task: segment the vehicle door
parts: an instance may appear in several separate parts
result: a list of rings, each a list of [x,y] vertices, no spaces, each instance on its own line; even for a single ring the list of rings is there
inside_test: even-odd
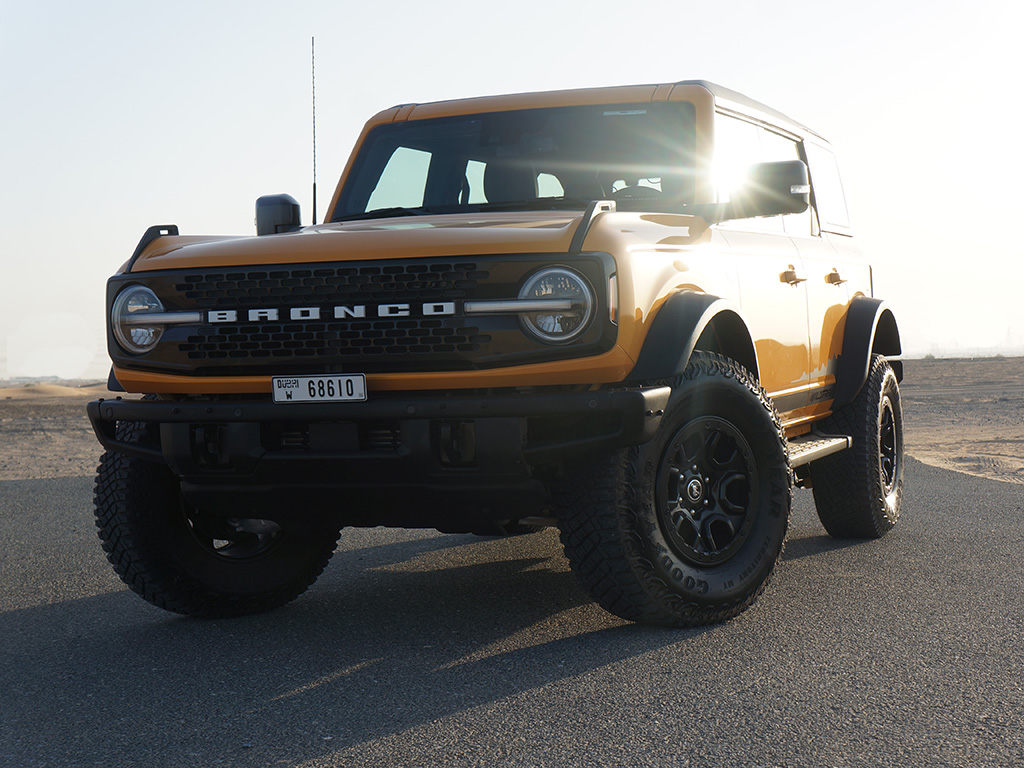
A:
[[[803,419],[808,405],[809,359],[806,270],[800,250],[786,230],[786,217],[780,215],[727,221],[716,225],[728,246],[722,256],[733,264],[738,274],[740,307],[750,327],[758,357],[761,384],[773,399],[784,422],[793,423]],[[719,202],[727,201],[730,189],[736,189],[745,179],[748,168],[754,163],[798,159],[797,145],[790,141],[788,146],[773,140],[765,127],[733,115],[720,112],[716,115],[713,175]]]
[[[810,377],[809,404],[812,415],[826,412],[830,407],[834,394],[838,360],[841,351],[846,314],[851,298],[859,294],[871,294],[869,269],[852,240],[846,201],[834,156],[824,143],[807,139],[802,148],[809,166],[812,189],[812,205],[804,218],[787,217],[787,229],[800,251],[807,273],[810,344]]]

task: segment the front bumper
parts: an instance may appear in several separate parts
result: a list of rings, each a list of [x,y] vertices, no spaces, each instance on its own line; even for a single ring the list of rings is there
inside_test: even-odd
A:
[[[587,454],[647,442],[658,427],[671,391],[667,386],[615,391],[491,394],[485,396],[381,397],[358,403],[274,403],[268,400],[101,400],[88,403],[88,413],[97,437],[106,449],[171,466],[189,503],[227,515],[278,519],[302,516],[300,509],[334,513],[344,525],[442,526],[442,517],[508,519],[540,514],[548,501],[544,472]],[[117,422],[146,422],[159,424],[160,443],[138,444],[118,438]]]

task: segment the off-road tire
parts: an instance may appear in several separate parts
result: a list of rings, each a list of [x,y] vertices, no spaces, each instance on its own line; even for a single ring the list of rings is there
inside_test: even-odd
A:
[[[899,518],[902,498],[904,467],[903,419],[898,382],[892,369],[884,357],[874,354],[866,383],[852,403],[840,409],[820,424],[821,432],[853,436],[852,448],[810,463],[809,470],[818,515],[828,534],[838,538],[879,538],[893,528]]]
[[[696,626],[729,619],[746,610],[765,589],[783,548],[791,508],[792,482],[784,436],[775,407],[747,370],[731,359],[709,353],[695,352],[681,377],[671,383],[674,390],[657,432],[649,443],[616,451],[575,470],[558,489],[560,536],[572,569],[588,593],[606,610],[627,620],[671,626]]]
[[[96,526],[108,559],[121,579],[136,593],[159,608],[182,614],[209,617],[230,617],[266,611],[288,603],[308,588],[323,570],[334,551],[339,532],[337,528],[306,534],[280,529],[259,535],[244,531],[224,530],[224,523],[189,506],[181,496],[178,480],[167,466],[108,451],[101,458],[94,490]],[[118,438],[132,442],[156,444],[156,426],[137,423],[119,423]]]

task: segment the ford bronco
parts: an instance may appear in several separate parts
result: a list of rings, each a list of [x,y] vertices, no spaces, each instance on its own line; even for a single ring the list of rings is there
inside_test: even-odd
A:
[[[835,157],[823,137],[772,109],[710,82],[690,82],[514,95],[392,107],[369,120],[357,141],[322,223],[302,226],[295,198],[275,194],[256,201],[256,237],[213,237],[181,233],[172,225],[152,227],[107,286],[111,388],[139,396],[90,402],[88,412],[104,452],[95,487],[95,511],[102,545],[119,576],[141,597],[169,611],[215,617],[252,613],[283,605],[304,591],[324,569],[343,526],[429,527],[452,533],[518,534],[556,525],[572,569],[599,605],[624,619],[676,626],[704,624],[738,615],[762,593],[783,550],[794,486],[812,488],[820,520],[833,537],[879,537],[894,526],[900,513],[904,470],[899,331],[893,313],[873,292],[871,269],[855,246]]]

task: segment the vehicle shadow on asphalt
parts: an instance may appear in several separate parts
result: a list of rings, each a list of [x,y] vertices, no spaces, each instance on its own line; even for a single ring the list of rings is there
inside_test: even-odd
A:
[[[671,644],[684,643],[709,629],[672,630],[628,624],[600,610],[575,583],[554,530],[500,540],[430,532],[345,531],[337,554],[317,585],[290,606],[265,614],[231,620],[197,620],[160,612],[126,590],[0,614],[0,632],[10,660],[0,677],[5,690],[19,692],[15,715],[0,730],[0,745],[7,746],[15,729],[23,738],[56,744],[83,763],[130,764],[137,745],[162,744],[164,764],[191,765],[195,754],[256,765],[282,760],[292,764],[515,697]]]
[[[451,764],[469,745],[543,749],[558,728],[586,735],[637,727],[641,744],[656,744],[642,729],[647,708],[681,717],[675,738],[734,737],[733,717],[745,710],[757,725],[752,750],[790,728],[800,741],[808,730],[792,724],[796,712],[820,734],[862,715],[873,740],[877,721],[902,724],[898,739],[925,732],[965,745],[964,718],[988,717],[996,701],[1007,724],[1019,710],[1020,627],[1024,578],[1019,568],[1022,504],[1017,486],[963,476],[910,461],[906,512],[898,528],[881,540],[862,542],[827,539],[806,492],[797,495],[785,561],[758,605],[731,622],[699,629],[673,630],[628,624],[600,610],[574,582],[554,531],[505,539],[442,535],[430,531],[345,530],[331,566],[311,590],[283,610],[227,621],[204,621],[173,616],[146,604],[115,579],[91,529],[88,478],[0,484],[0,530],[8,543],[0,616],[1,764],[138,766]],[[888,736],[873,755],[881,765],[892,750]],[[933,700],[949,704],[941,714],[918,708]],[[1001,735],[1016,749],[1018,730],[1007,726]],[[657,742],[670,731],[655,727]]]
[[[787,538],[781,558],[783,562],[796,560],[845,549],[863,544],[863,540],[853,539],[838,539],[825,535],[817,535],[795,538],[791,536]]]

